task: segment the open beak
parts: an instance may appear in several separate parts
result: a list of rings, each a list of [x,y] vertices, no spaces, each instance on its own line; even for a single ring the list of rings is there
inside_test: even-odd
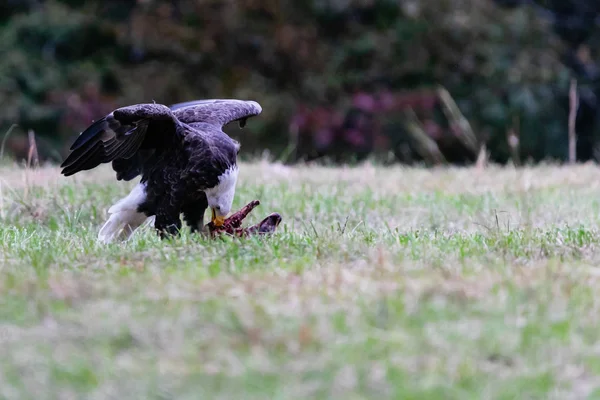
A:
[[[216,212],[214,208],[211,208],[212,214],[212,222],[215,226],[219,227],[223,225],[224,223],[225,217],[223,216],[217,216]]]

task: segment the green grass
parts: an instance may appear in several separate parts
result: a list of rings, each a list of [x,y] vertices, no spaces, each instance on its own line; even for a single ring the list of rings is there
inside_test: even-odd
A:
[[[12,167],[0,167],[0,399],[465,399],[569,399],[600,398],[600,213],[600,174],[596,166],[558,167],[423,170],[366,166],[354,168],[287,167],[265,163],[243,164],[234,209],[256,198],[262,202],[247,221],[252,224],[273,211],[284,216],[277,234],[269,238],[209,240],[185,232],[179,240],[161,242],[150,228],[138,232],[129,242],[102,246],[95,239],[109,207],[135,183],[116,183],[109,167],[64,179],[51,167],[30,171]]]

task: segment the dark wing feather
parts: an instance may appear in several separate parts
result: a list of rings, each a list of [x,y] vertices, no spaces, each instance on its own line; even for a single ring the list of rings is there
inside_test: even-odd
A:
[[[89,126],[77,139],[71,147],[71,152],[61,165],[63,175],[68,176],[84,170],[89,170],[101,164],[134,157],[141,147],[162,148],[173,142],[168,136],[177,133],[176,127],[179,123],[168,108],[164,105],[150,104],[141,104],[118,109]],[[140,166],[127,165],[127,171],[119,172],[113,163],[113,167],[117,172],[117,177],[122,176],[130,177],[134,170],[140,170]],[[158,133],[164,140],[157,140]]]
[[[148,127],[148,123],[141,123],[126,130],[127,135],[118,133],[124,130],[120,127],[114,130],[109,129],[107,125],[97,125],[103,127],[97,130],[96,135],[92,135],[87,130],[83,132],[88,134],[87,140],[79,144],[69,155],[61,165],[62,172],[66,177],[80,171],[91,169],[103,163],[109,162],[121,157],[127,158],[132,156],[139,147],[143,140]]]
[[[79,157],[77,161],[64,167],[62,171],[63,175],[69,176],[79,171],[88,170],[94,167],[101,158],[102,148],[101,142],[96,142],[86,153],[85,157]]]
[[[175,111],[184,108],[193,106],[209,104],[214,103],[220,101],[227,101],[223,99],[206,99],[202,100],[196,100],[192,101],[173,104],[168,107],[173,111]]]
[[[151,149],[139,149],[135,154],[135,155],[128,159],[122,158],[115,159],[112,163],[113,169],[116,172],[117,180],[121,180],[130,181],[142,173],[143,167],[151,158],[155,156],[155,151]]]
[[[240,125],[243,127],[245,120],[251,117],[259,115],[262,111],[261,105],[254,101],[248,101],[233,99],[213,99],[209,100],[202,100],[180,103],[169,106],[176,118],[186,124],[202,122],[214,125],[220,128],[229,123],[235,121],[240,121]]]
[[[109,122],[114,118],[112,113],[96,121],[91,125],[81,134],[79,136],[71,146],[70,150],[75,150],[79,148],[87,143],[92,139],[106,131],[106,128],[110,125],[116,125]],[[124,132],[115,131],[116,134],[120,134]],[[123,125],[122,129],[126,129],[127,127]],[[113,127],[118,130],[118,125]]]

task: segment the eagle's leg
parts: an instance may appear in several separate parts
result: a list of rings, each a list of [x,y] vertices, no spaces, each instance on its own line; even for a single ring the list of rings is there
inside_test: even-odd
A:
[[[182,222],[180,216],[182,209],[181,205],[183,198],[181,190],[172,190],[171,192],[163,196],[156,209],[155,228],[159,236],[163,239],[170,237],[178,236],[182,226]]]
[[[166,212],[162,211],[157,212],[155,219],[155,228],[157,232],[161,239],[164,239],[178,236],[182,226],[182,223],[179,215],[174,215],[171,213]]]
[[[192,233],[206,233],[204,225],[204,216],[205,212],[208,207],[208,202],[205,194],[203,192],[201,198],[196,201],[187,204],[182,208],[184,219],[189,226]]]

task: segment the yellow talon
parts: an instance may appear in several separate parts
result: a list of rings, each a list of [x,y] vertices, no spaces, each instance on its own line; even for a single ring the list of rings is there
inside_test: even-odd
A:
[[[224,224],[225,218],[224,216],[217,216],[215,210],[216,209],[212,209],[212,222],[215,226],[219,227],[223,225]]]

